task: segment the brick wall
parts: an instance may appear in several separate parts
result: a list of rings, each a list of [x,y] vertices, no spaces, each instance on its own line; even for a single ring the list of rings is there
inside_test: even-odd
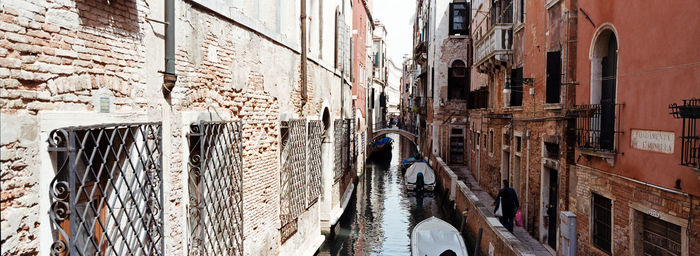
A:
[[[40,138],[46,131],[41,130],[43,112],[52,111],[75,113],[78,120],[82,112],[105,117],[120,114],[137,114],[145,116],[148,121],[163,121],[164,157],[165,237],[167,254],[187,255],[187,202],[184,198],[187,188],[186,137],[190,120],[184,116],[189,112],[201,113],[199,120],[210,117],[243,120],[244,202],[245,255],[274,255],[280,246],[279,231],[279,122],[282,116],[289,118],[303,115],[317,119],[323,104],[330,107],[332,113],[340,113],[339,79],[335,72],[313,63],[309,64],[309,100],[302,108],[299,57],[296,52],[264,36],[189,2],[177,2],[176,65],[178,80],[173,91],[165,98],[162,92],[163,48],[163,25],[146,19],[162,20],[162,6],[139,0],[109,1],[67,1],[9,0],[0,2],[0,104],[3,125],[0,145],[2,232],[2,255],[32,255],[47,249],[52,241],[42,240],[40,232],[50,230],[42,200],[46,195],[42,176],[51,175],[50,170],[43,169],[47,162]],[[99,97],[109,97],[109,113],[100,114]]]
[[[583,166],[578,165],[573,167],[576,171],[576,189],[573,193],[570,204],[577,216],[578,250],[578,255],[607,255],[592,244],[591,238],[592,234],[590,225],[592,208],[591,203],[592,193],[600,194],[612,200],[613,225],[612,244],[613,255],[633,255],[640,252],[634,252],[630,242],[635,238],[630,236],[638,231],[633,228],[631,214],[635,211],[643,211],[646,215],[650,210],[682,219],[688,230],[686,234],[688,238],[687,243],[682,245],[688,247],[689,255],[700,255],[700,239],[697,234],[700,229],[700,220],[694,213],[700,211],[700,201],[691,199],[689,195],[673,192],[644,184],[639,182]]]

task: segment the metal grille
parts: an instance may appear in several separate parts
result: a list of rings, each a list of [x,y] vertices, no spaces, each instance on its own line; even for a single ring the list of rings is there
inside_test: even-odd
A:
[[[163,255],[163,199],[162,182],[161,123],[140,123],[138,124],[119,124],[84,127],[73,127],[53,130],[50,134],[49,149],[55,157],[57,165],[56,175],[50,184],[50,193],[51,207],[49,211],[51,224],[56,232],[51,249],[51,255]]]
[[[683,105],[678,105],[674,103],[669,106],[672,116],[678,119],[682,119],[681,151],[681,165],[687,166],[693,168],[700,168],[700,134],[698,131],[700,128],[697,124],[697,120],[700,119],[700,99],[694,98],[696,99],[683,100]]]
[[[307,191],[307,200],[308,202],[307,207],[313,205],[317,200],[321,192],[321,180],[322,170],[321,172],[322,164],[321,160],[322,154],[321,150],[323,127],[323,123],[319,120],[309,121],[308,134],[308,147],[309,155],[307,166],[308,164],[308,176],[307,180],[309,187]]]
[[[347,137],[346,133],[347,129],[346,127],[347,121],[340,119],[334,121],[335,154],[334,163],[335,161],[334,176],[334,180],[340,179],[344,174],[345,169],[345,165],[347,162],[347,152],[346,154]]]
[[[190,150],[189,165],[189,192],[190,198],[189,221],[190,230],[189,251],[191,255],[243,255],[243,212],[242,183],[243,177],[242,154],[242,126],[240,121],[210,122],[201,121],[190,126],[189,143]]]
[[[620,115],[623,104],[612,104],[606,103],[602,104],[577,105],[575,111],[577,118],[576,130],[577,146],[581,148],[597,151],[601,151],[614,153],[618,153],[619,139],[622,132],[620,129]]]
[[[280,175],[280,212],[282,240],[283,243],[297,231],[296,225],[298,216],[305,210],[305,201],[307,187],[305,183],[306,171],[306,121],[301,119],[282,122],[281,132],[282,130],[281,151],[282,169]]]

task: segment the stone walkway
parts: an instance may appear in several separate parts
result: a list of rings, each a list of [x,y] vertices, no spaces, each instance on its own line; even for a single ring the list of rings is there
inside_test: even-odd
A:
[[[486,191],[482,190],[466,166],[450,166],[450,169],[458,176],[459,180],[463,181],[467,186],[477,197],[485,205],[489,206],[493,204],[494,200]],[[524,228],[517,226],[514,227],[513,235],[520,241],[523,248],[534,255],[553,255],[549,250],[544,247],[545,246],[532,237]],[[490,217],[494,217],[492,213]]]

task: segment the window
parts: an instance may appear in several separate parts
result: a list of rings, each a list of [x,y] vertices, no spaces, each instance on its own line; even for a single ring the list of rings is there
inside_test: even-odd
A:
[[[525,15],[525,0],[519,0],[519,9],[518,22],[520,23],[524,23]]]
[[[467,85],[468,85],[467,78],[467,74],[466,67],[464,62],[460,60],[455,60],[452,64],[448,71],[448,99],[466,99]]]
[[[599,249],[609,254],[611,253],[611,249],[612,227],[611,223],[612,219],[611,210],[611,200],[597,194],[593,193],[592,200],[592,240],[594,245]]]
[[[561,77],[561,51],[555,51],[553,52],[547,52],[547,61],[546,96],[546,103],[560,103]]]
[[[514,137],[516,138],[515,140],[516,152],[521,152],[522,146],[522,138],[523,137],[519,136]]]
[[[510,102],[510,106],[522,106],[523,90],[523,68],[512,69],[511,76],[511,87]]]
[[[655,217],[640,212],[643,217],[642,224],[643,233],[642,234],[642,251],[641,255],[653,255],[676,256],[681,255],[682,248],[683,248],[681,240],[682,236],[682,227]]]
[[[467,10],[469,9],[467,3],[450,3],[450,21],[449,34],[452,35],[458,34],[462,35],[466,35],[468,30],[469,14],[468,16]]]
[[[544,143],[546,152],[545,157],[555,160],[558,160],[559,158],[559,145],[558,143],[554,143],[546,142]]]
[[[493,130],[490,130],[489,133],[489,144],[488,149],[490,154],[491,153],[492,155],[494,148],[494,134]]]
[[[577,144],[579,147],[586,148],[597,151],[604,151],[612,153],[618,153],[617,146],[619,143],[620,123],[620,119],[621,104],[616,103],[617,48],[617,42],[616,37],[611,29],[604,29],[597,37],[593,46],[591,58],[591,79],[590,104],[577,106]]]

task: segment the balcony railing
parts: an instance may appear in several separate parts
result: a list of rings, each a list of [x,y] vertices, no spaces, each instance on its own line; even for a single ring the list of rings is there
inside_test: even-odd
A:
[[[697,120],[700,119],[700,99],[694,98],[696,99],[683,100],[683,105],[678,105],[674,103],[669,106],[672,116],[677,119],[682,119],[682,126],[683,128],[681,138],[681,165],[687,166],[699,171],[700,167],[700,133],[698,133],[699,128],[697,125]],[[700,176],[700,172],[696,173]]]
[[[577,105],[575,109],[576,117],[576,132],[577,148],[604,153],[618,153],[619,138],[621,133],[620,126],[620,112],[622,108],[622,104],[607,103],[599,104]]]
[[[485,68],[487,61],[493,58],[494,60],[502,62],[507,62],[511,56],[512,44],[512,23],[505,23],[501,24],[494,24],[482,38],[475,43],[475,49],[474,54],[475,66],[481,70]]]

